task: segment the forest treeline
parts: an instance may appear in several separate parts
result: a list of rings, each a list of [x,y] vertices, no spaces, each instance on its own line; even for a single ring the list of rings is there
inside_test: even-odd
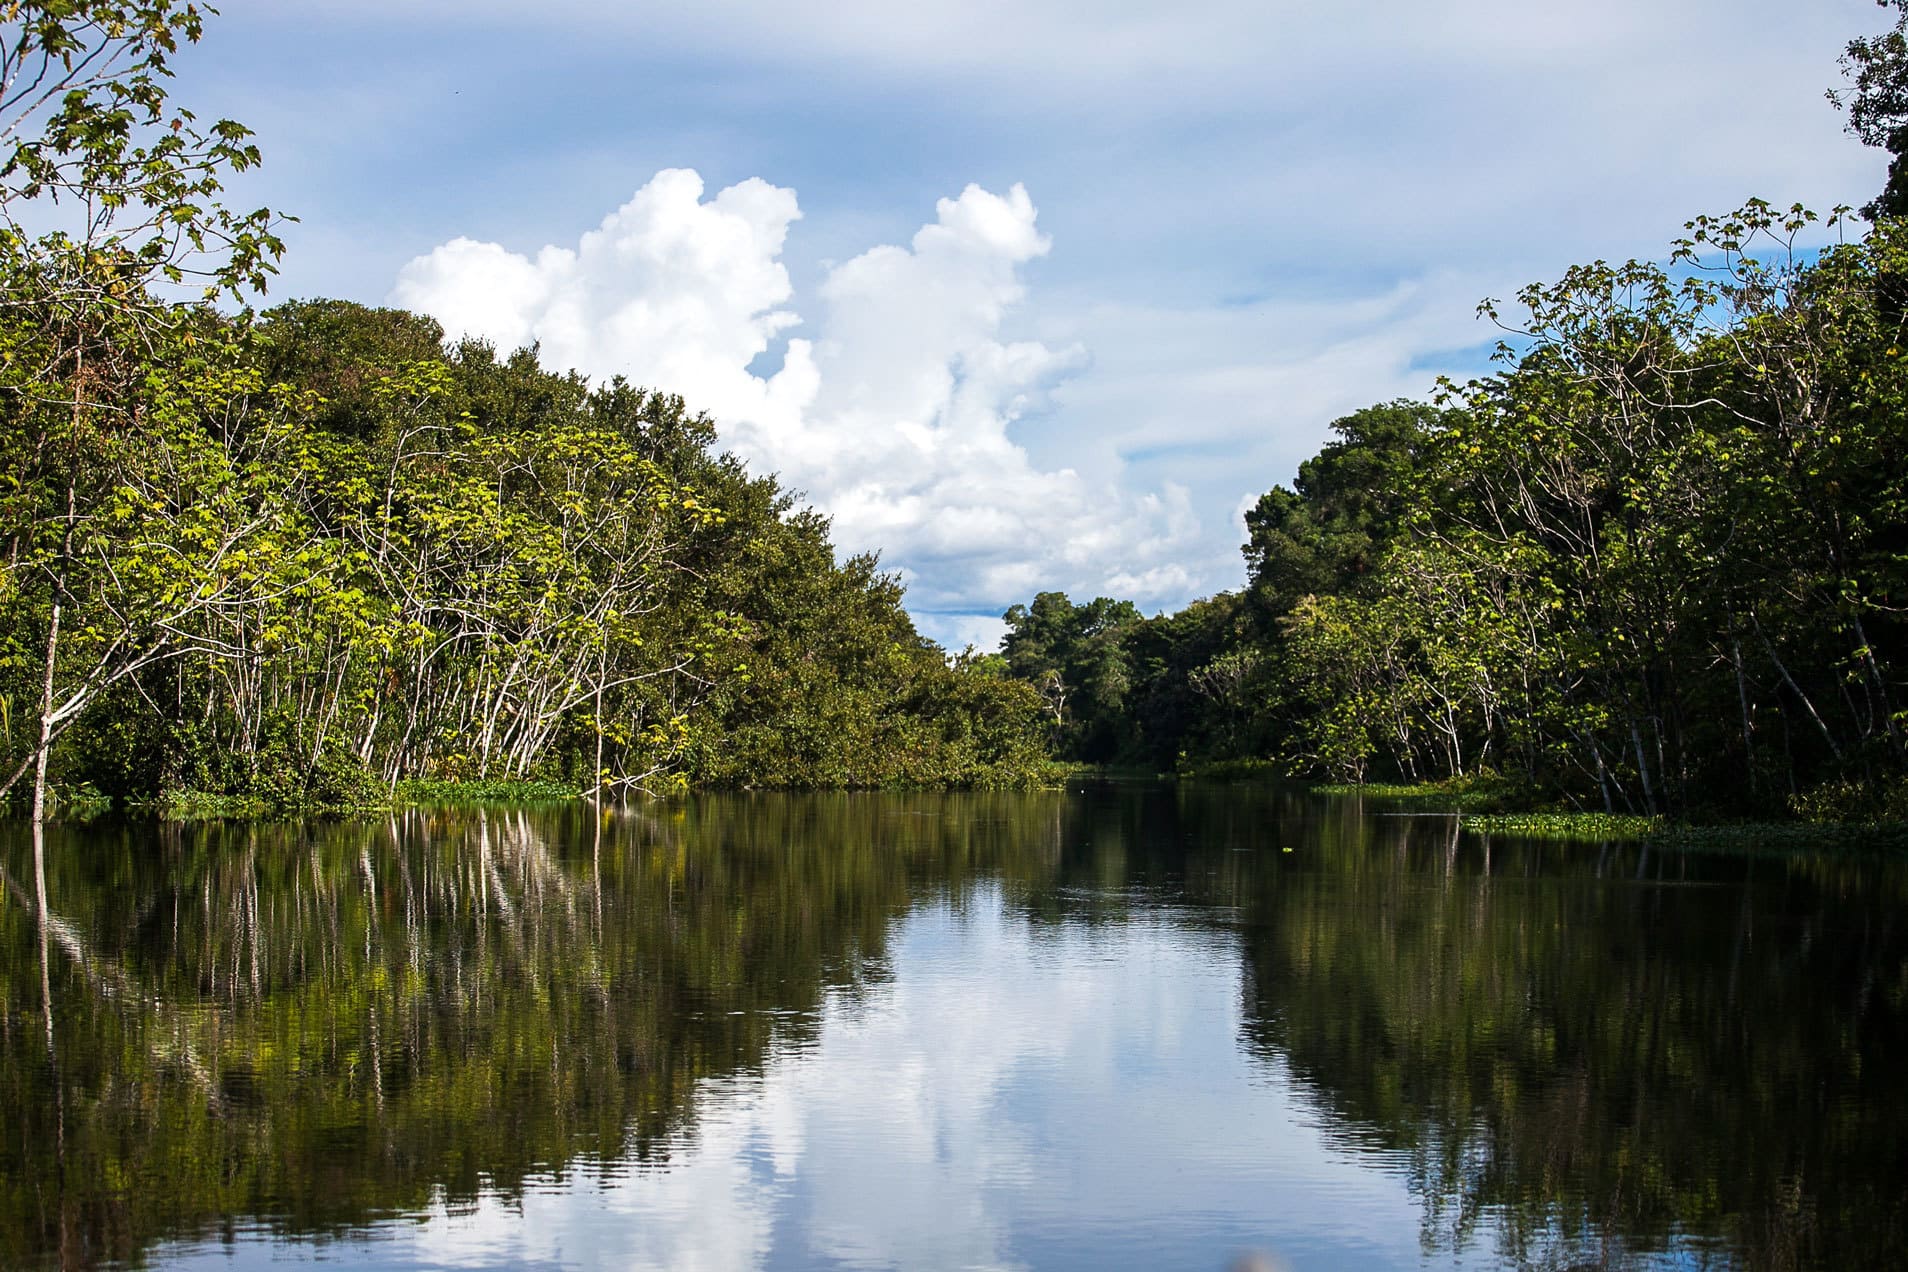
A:
[[[1908,816],[1903,610],[1907,603],[1908,219],[1908,23],[1847,47],[1849,129],[1897,159],[1864,219],[1751,203],[1734,215],[1698,218],[1662,263],[1586,264],[1486,312],[1508,330],[1497,374],[1341,418],[1332,442],[1248,513],[1248,586],[1150,619],[1129,602],[1044,593],[1010,610],[1001,654],[950,658],[912,628],[897,581],[867,555],[837,561],[825,518],[718,448],[713,422],[669,395],[542,367],[535,352],[453,342],[428,318],[325,300],[252,311],[282,251],[277,213],[228,209],[223,183],[261,161],[247,129],[227,119],[207,125],[169,100],[170,56],[201,35],[206,10],[173,0],[17,4],[0,24],[0,798],[92,790],[123,798],[194,795],[285,808],[376,802],[406,780],[548,779],[574,790],[658,791],[689,785],[848,786],[1026,785],[1046,777],[1048,757],[1197,768],[1236,759],[1339,780],[1505,778],[1537,798],[1620,812]]]
[[[1246,513],[1248,585],[1149,619],[1129,602],[1044,593],[1007,611],[1001,667],[1042,694],[1051,743],[1073,759],[1221,772],[1229,762],[1342,781],[1485,782],[1525,800],[1625,813],[1908,820],[1908,189],[1908,2],[1884,0],[1895,27],[1845,46],[1845,90],[1830,94],[1856,137],[1891,154],[1886,187],[1859,215],[1751,202],[1732,215],[1697,217],[1661,261],[1586,264],[1479,311],[1504,329],[1496,373],[1461,384],[1443,381],[1432,400],[1380,403],[1334,422],[1332,441]]]
[[[55,722],[53,778],[124,798],[193,792],[290,807],[373,803],[403,779],[549,779],[579,789],[665,791],[688,783],[773,786],[1012,785],[1037,780],[1044,758],[1033,691],[945,656],[911,626],[897,582],[866,555],[837,562],[826,519],[716,447],[714,425],[672,396],[543,370],[532,350],[502,357],[481,342],[447,345],[436,322],[408,313],[319,300],[274,308],[244,330],[207,311],[79,388],[31,318],[9,328],[0,381],[14,406],[5,429],[7,588],[0,596],[0,687],[9,775],[21,776],[32,753],[35,692],[51,667]]]
[[[412,314],[319,300],[253,311],[283,251],[280,214],[228,208],[224,183],[261,162],[248,129],[228,119],[206,124],[170,99],[171,57],[201,36],[209,10],[180,0],[65,0],[11,5],[0,19],[0,798],[27,791],[36,822],[54,793],[187,799],[222,807],[332,807],[384,802],[403,780],[547,780],[576,791],[659,792],[691,783],[796,787],[1027,785],[1046,771],[1037,694],[921,638],[901,605],[901,586],[868,555],[837,559],[824,517],[717,447],[714,425],[672,396],[542,368],[533,349],[501,354]]]
[[[1849,220],[1753,203],[1733,216],[1695,220],[1666,263],[1595,263],[1521,292],[1498,374],[1443,389],[1435,402],[1388,402],[1339,419],[1331,442],[1247,513],[1249,586],[1153,619],[1105,597],[1080,606],[1052,592],[1010,610],[1002,658],[1012,674],[1044,693],[1055,743],[1077,758],[1165,765],[1260,756],[1294,772],[1354,781],[1506,777],[1542,796],[1619,812],[1906,816],[1908,496],[1908,223],[1882,218],[1857,237]],[[1833,245],[1806,251],[1797,242],[1825,223]]]

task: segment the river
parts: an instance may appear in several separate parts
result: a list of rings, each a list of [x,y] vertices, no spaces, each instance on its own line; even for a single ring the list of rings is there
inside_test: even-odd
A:
[[[441,808],[367,820],[176,825],[126,819],[47,831],[43,927],[26,828],[1,826],[0,1267],[240,1269],[318,1262],[364,1268],[1226,1268],[1245,1254],[1290,1269],[1499,1267],[1840,1268],[1900,1265],[1908,1234],[1908,862],[1862,855],[1679,854],[1632,844],[1568,844],[1472,835],[1448,817],[1261,786],[1105,783],[1037,795],[712,795],[625,810]]]

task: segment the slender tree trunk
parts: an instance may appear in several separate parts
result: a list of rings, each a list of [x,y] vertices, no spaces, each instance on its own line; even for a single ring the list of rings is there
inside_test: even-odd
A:
[[[46,807],[46,778],[53,726],[55,675],[64,599],[70,566],[77,507],[77,481],[76,460],[70,452],[67,476],[65,520],[57,571],[51,595],[50,615],[44,662],[39,734],[35,756],[35,780],[32,804],[32,822],[37,826],[44,822]],[[84,347],[75,349],[74,386],[70,421],[71,445],[76,447],[85,406],[84,381]]]
[[[1789,687],[1816,726],[1833,757],[1839,762],[1841,758],[1841,750],[1828,727],[1807,694],[1803,691],[1777,653],[1772,643],[1762,631],[1759,622],[1752,616],[1759,635],[1772,664],[1782,679]]]
[[[36,864],[41,845],[37,830],[43,824],[46,814],[47,773],[53,723],[55,672],[62,615],[61,589],[56,585],[52,602],[43,671],[41,706],[35,763],[35,773],[32,806],[32,822],[36,829]]]
[[[1738,638],[1731,637],[1731,654],[1735,675],[1749,788],[1754,793],[1758,783],[1750,709]]]
[[[76,519],[77,497],[77,475],[69,471],[66,487],[66,512],[58,567],[52,589],[48,632],[44,658],[39,731],[35,756],[35,779],[32,806],[32,821],[37,825],[43,822],[46,814],[46,780],[54,723],[54,692],[59,642]],[[76,389],[73,411],[73,424],[76,431],[81,414],[83,399]]]
[[[1656,795],[1652,785],[1640,728],[1634,716],[1630,720],[1630,733],[1639,773],[1639,778],[1644,798],[1646,811],[1653,815],[1658,812]]]
[[[1888,685],[1875,656],[1873,646],[1867,634],[1859,612],[1850,617],[1857,639],[1860,643],[1861,657],[1869,680],[1880,703],[1885,730],[1898,752],[1901,745],[1901,736],[1893,714],[1891,696],[1888,691]]]

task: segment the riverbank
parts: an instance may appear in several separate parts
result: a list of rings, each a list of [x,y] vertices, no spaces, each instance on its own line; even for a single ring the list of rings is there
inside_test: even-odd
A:
[[[377,814],[413,808],[495,806],[534,807],[588,802],[593,793],[570,782],[546,779],[475,779],[453,780],[403,779],[390,789],[374,783],[340,799],[336,793],[225,794],[193,790],[170,790],[148,798],[116,800],[88,784],[49,787],[49,816],[62,821],[89,821],[114,811],[151,816],[167,821],[244,820],[274,821],[307,816],[323,817]],[[783,788],[775,786],[754,787],[713,784],[683,787],[659,798],[695,792],[746,790],[848,790],[902,793],[936,790],[1058,790],[1080,777],[1103,775],[1095,766],[1051,761],[1042,770],[1026,775],[1027,780],[993,786],[976,785]]]
[[[278,794],[273,796],[225,794],[193,790],[169,790],[152,797],[116,801],[89,787],[53,789],[50,804],[53,815],[63,820],[89,820],[114,810],[149,815],[168,821],[225,820],[280,820],[293,817],[379,813],[417,807],[495,805],[531,806],[580,802],[588,795],[571,783],[547,780],[475,780],[453,781],[406,779],[389,788],[374,786],[341,799],[333,795]]]
[[[1908,851],[1908,821],[1802,818],[1791,821],[1725,821],[1545,808],[1531,792],[1490,776],[1429,783],[1297,783],[1283,777],[1270,760],[1234,760],[1169,773],[1054,760],[1032,781],[1013,790],[1062,790],[1081,782],[1127,781],[1268,782],[1287,785],[1311,795],[1372,800],[1415,812],[1456,814],[1466,831],[1519,838],[1588,843],[1630,841],[1683,850],[1770,853],[1859,850]],[[560,806],[587,803],[591,793],[568,782],[545,779],[405,780],[389,789],[376,785],[352,800],[224,795],[195,791],[170,791],[149,799],[116,801],[87,785],[54,787],[49,810],[60,821],[86,822],[116,811],[168,821],[280,821],[293,818],[366,816],[417,808]],[[970,789],[962,787],[883,787],[879,788],[825,788],[889,792]],[[682,793],[746,789],[711,785],[686,788]]]
[[[1459,815],[1462,826],[1469,831],[1526,838],[1584,842],[1631,840],[1695,851],[1816,851],[1854,848],[1908,850],[1908,822],[1891,818],[1837,820],[1808,805],[1810,813],[1787,821],[1740,821],[1699,817],[1680,819],[1664,816],[1536,807],[1532,793],[1500,780],[1483,778],[1412,784],[1313,784],[1306,787],[1311,794],[1370,798]]]

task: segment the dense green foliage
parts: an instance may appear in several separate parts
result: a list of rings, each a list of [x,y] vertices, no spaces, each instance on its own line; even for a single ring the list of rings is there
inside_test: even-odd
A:
[[[281,251],[269,210],[236,215],[221,204],[221,180],[260,161],[245,129],[226,120],[203,130],[167,97],[168,55],[201,35],[202,11],[167,0],[10,6],[0,41],[0,212],[0,795],[30,788],[36,820],[61,787],[205,808],[338,807],[382,803],[403,779],[556,780],[581,790],[664,791],[695,781],[792,786],[1025,784],[1040,777],[1039,698],[1022,684],[945,656],[913,630],[896,582],[866,556],[837,563],[825,520],[715,448],[714,426],[673,397],[541,369],[534,352],[446,345],[440,327],[418,316],[319,300],[230,315],[210,306],[259,294]]]
[[[1332,781],[1489,782],[1500,797],[1629,815],[1801,816],[1813,820],[1908,820],[1908,331],[1908,158],[1908,5],[1881,0],[1898,12],[1894,30],[1847,45],[1848,91],[1832,94],[1856,135],[1894,156],[1886,189],[1866,208],[1872,227],[1754,201],[1730,216],[1697,218],[1663,261],[1586,264],[1519,293],[1516,318],[1487,301],[1480,311],[1506,328],[1497,375],[1441,386],[1434,403],[1380,403],[1336,421],[1335,439],[1247,512],[1249,586],[1147,619],[1103,597],[1082,608],[1052,592],[1006,613],[1010,668],[1047,698],[1063,755],[1216,773],[1267,765]]]
[[[1667,265],[1594,263],[1524,291],[1501,373],[1444,390],[1436,407],[1399,402],[1359,412],[1334,425],[1338,438],[1249,514],[1249,589],[1120,629],[1127,663],[1149,650],[1125,702],[1191,702],[1169,733],[1157,717],[1093,723],[1141,758],[1275,756],[1291,771],[1348,780],[1461,778],[1494,771],[1536,796],[1624,814],[1834,810],[1846,818],[1899,818],[1908,813],[1908,743],[1903,738],[1908,648],[1908,353],[1898,281],[1908,269],[1908,224],[1883,219],[1864,238],[1810,251],[1796,245],[1815,217],[1753,203],[1732,217],[1697,219]],[[1010,611],[1017,638],[1032,613]]]
[[[0,687],[16,718],[28,718],[55,586],[71,597],[55,669],[61,685],[113,678],[57,739],[53,775],[125,797],[181,790],[240,796],[278,807],[376,802],[403,778],[546,779],[658,791],[693,781],[784,786],[997,784],[1033,781],[1041,763],[1037,696],[1020,684],[947,659],[912,629],[897,584],[865,556],[837,564],[824,520],[714,448],[714,426],[675,398],[543,371],[530,351],[503,358],[479,343],[447,348],[430,320],[338,302],[299,302],[272,311],[243,333],[205,314],[117,401],[138,423],[111,432],[83,419],[85,507],[70,545],[59,534],[63,486],[41,440],[68,423],[17,412],[0,441],[21,481],[5,529],[17,547],[4,606],[7,649]],[[32,739],[20,730],[7,740],[16,767]]]
[[[227,120],[205,127],[168,99],[169,55],[201,34],[202,11],[162,0],[9,9],[0,60],[8,110],[0,170],[0,795],[154,798],[211,810],[383,803],[405,780],[551,781],[579,790],[662,791],[693,783],[784,786],[1011,785],[1041,780],[1047,746],[1071,760],[1201,768],[1258,762],[1337,780],[1466,781],[1494,773],[1526,797],[1639,816],[1709,812],[1908,817],[1904,604],[1908,227],[1893,219],[1896,173],[1867,234],[1812,247],[1812,214],[1762,205],[1694,222],[1664,263],[1589,264],[1520,294],[1499,374],[1341,418],[1333,441],[1247,512],[1249,586],[1149,619],[1126,601],[1045,593],[1011,609],[1001,655],[950,660],[912,629],[897,582],[866,555],[837,562],[825,519],[715,447],[714,425],[669,395],[543,369],[534,353],[458,343],[420,316],[319,300],[233,314],[209,305],[256,296],[280,254],[273,213],[228,211],[221,183],[260,161],[245,129]],[[1908,79],[1907,9],[1892,32],[1847,46],[1849,128],[1900,157]]]

